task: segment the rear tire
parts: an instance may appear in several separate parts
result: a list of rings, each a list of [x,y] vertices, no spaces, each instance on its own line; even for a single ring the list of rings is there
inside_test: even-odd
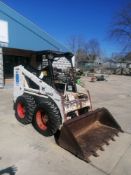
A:
[[[32,123],[35,129],[41,134],[45,136],[51,136],[55,134],[59,128],[61,123],[61,116],[59,111],[57,107],[52,100],[48,99],[43,99],[41,103],[40,102],[36,108]]]
[[[32,122],[33,114],[34,116],[34,111],[36,107],[36,104],[34,99],[33,96],[26,94],[23,95],[18,97],[15,103],[15,107],[14,105],[16,119],[21,123],[26,125],[27,124],[31,123]]]

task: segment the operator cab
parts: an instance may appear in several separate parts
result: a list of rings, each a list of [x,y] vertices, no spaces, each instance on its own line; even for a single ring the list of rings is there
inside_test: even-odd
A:
[[[39,73],[37,75],[40,79],[48,84],[54,88],[59,92],[63,94],[64,94],[65,91],[74,92],[76,92],[76,87],[74,77],[74,71],[72,63],[72,59],[73,55],[70,53],[59,52],[51,51],[40,51],[36,53],[37,57],[35,58],[39,59],[39,64],[37,68]]]

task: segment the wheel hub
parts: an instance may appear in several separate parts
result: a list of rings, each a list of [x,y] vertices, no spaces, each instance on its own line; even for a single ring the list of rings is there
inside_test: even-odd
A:
[[[36,116],[36,120],[37,124],[41,130],[45,131],[46,129],[47,131],[47,123],[48,119],[46,114],[42,111],[38,110],[40,111],[37,111]]]
[[[23,104],[22,103],[18,103],[17,108],[17,112],[20,118],[24,118],[25,116],[25,108]]]

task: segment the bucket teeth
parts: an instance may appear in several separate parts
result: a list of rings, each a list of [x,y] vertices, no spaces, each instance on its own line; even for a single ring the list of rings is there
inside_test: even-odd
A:
[[[102,150],[100,151],[104,151],[104,147],[103,149],[102,145],[96,145],[97,149]]]
[[[106,139],[105,144],[108,145],[109,145],[109,143]]]
[[[94,151],[92,151],[92,155],[96,157],[100,156]]]
[[[100,149],[102,151],[106,150],[101,146]]]
[[[113,141],[116,141],[114,137],[111,137],[112,142]]]
[[[88,158],[87,158],[84,160],[88,163],[90,163],[92,161]]]
[[[115,135],[119,137],[118,131],[117,133],[116,131]]]

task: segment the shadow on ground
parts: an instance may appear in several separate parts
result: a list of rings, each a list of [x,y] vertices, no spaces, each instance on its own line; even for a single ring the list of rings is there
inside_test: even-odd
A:
[[[12,166],[7,168],[6,168],[2,170],[0,170],[0,175],[2,175],[6,173],[7,174],[11,175],[15,175],[17,170],[18,169],[14,166]]]

